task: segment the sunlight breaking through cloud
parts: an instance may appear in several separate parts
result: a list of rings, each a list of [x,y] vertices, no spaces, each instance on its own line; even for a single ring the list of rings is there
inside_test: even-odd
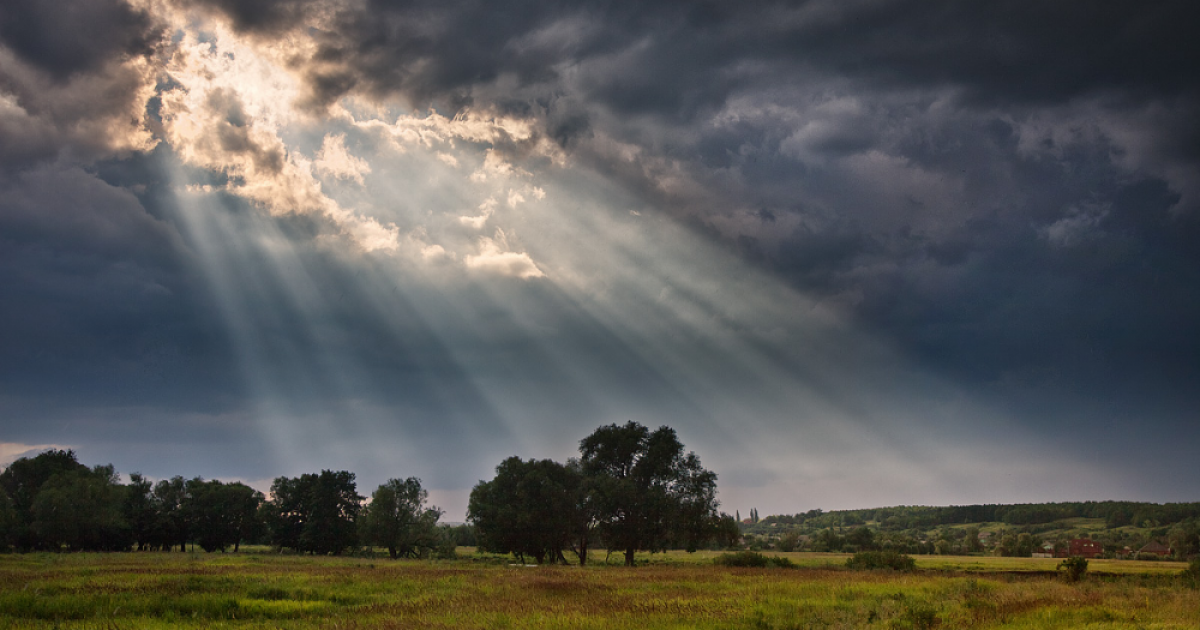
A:
[[[895,43],[858,23],[895,4],[818,2],[771,12],[718,9],[712,28],[699,28],[682,8],[654,3],[510,14],[486,5],[425,8],[336,0],[283,5],[171,0],[113,0],[111,39],[64,31],[71,46],[47,55],[41,40],[0,39],[0,203],[6,304],[0,341],[12,346],[0,412],[50,418],[42,433],[30,420],[0,448],[0,458],[28,444],[68,442],[74,427],[130,426],[131,436],[184,427],[228,451],[260,453],[236,473],[256,480],[328,467],[356,470],[363,488],[396,475],[419,475],[458,517],[468,488],[505,456],[566,458],[596,425],[629,420],[673,426],[719,475],[726,503],[781,511],[897,503],[1079,498],[1078,489],[1136,493],[1150,473],[1105,462],[1145,411],[1166,434],[1191,436],[1191,369],[1194,258],[1195,152],[1187,145],[1195,98],[1172,74],[1117,75],[1109,86],[1085,73],[1038,74],[1019,86],[968,49],[895,16]],[[1004,32],[1018,45],[1072,61],[1074,53],[963,5],[954,11],[967,32]],[[1152,55],[1158,40],[1136,39],[1125,53]],[[1075,23],[1049,6],[1047,19],[1069,31]],[[204,450],[168,452],[204,463]]]

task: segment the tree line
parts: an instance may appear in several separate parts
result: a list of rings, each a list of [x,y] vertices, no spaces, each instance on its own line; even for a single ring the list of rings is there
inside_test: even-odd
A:
[[[455,545],[477,543],[481,549],[544,562],[567,562],[566,552],[585,565],[592,548],[622,553],[632,566],[636,550],[697,549],[716,540],[735,545],[741,538],[734,518],[716,512],[716,474],[703,468],[696,454],[685,451],[674,430],[665,426],[653,431],[635,422],[601,427],[580,442],[580,456],[565,463],[512,457],[501,462],[492,481],[480,481],[471,492],[468,519],[474,527],[451,529],[437,525],[443,511],[427,504],[429,495],[416,477],[388,480],[373,492],[369,501],[358,493],[353,472],[331,470],[274,479],[268,496],[244,484],[178,476],[154,482],[135,472],[125,484],[111,465],[86,467],[71,450],[51,450],[15,461],[0,474],[0,549],[70,551],[181,550],[197,545],[206,551],[237,551],[242,543],[263,543],[301,553],[338,554],[361,546],[384,547],[392,558],[452,554]]]
[[[898,531],[912,529],[924,529],[968,523],[995,522],[1021,526],[1047,524],[1070,518],[1104,518],[1109,529],[1129,525],[1140,527],[1160,527],[1200,517],[1200,503],[1170,503],[1162,504],[1121,501],[1087,501],[1034,504],[1016,504],[1006,505],[988,504],[938,507],[930,506],[901,506],[855,510],[823,511],[818,509],[792,515],[770,515],[754,522],[767,528],[773,524],[803,526],[812,529],[855,526],[867,523],[877,523],[879,528],[885,531]]]
[[[386,548],[392,557],[426,555],[437,548],[458,542],[437,526],[442,511],[426,505],[428,495],[417,478],[393,479],[379,486],[368,503],[357,492],[354,474],[343,470],[275,478],[269,501],[262,493],[242,483],[177,476],[154,482],[135,472],[124,485],[111,464],[89,468],[78,461],[73,450],[49,450],[31,458],[20,458],[0,473],[0,549],[23,551],[72,551],[185,550],[193,544],[208,552],[238,550],[243,542],[264,543],[302,553],[337,554],[362,544]]]

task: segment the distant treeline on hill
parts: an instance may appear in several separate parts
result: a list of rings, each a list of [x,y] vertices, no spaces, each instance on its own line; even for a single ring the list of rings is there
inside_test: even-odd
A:
[[[852,526],[874,522],[882,531],[897,531],[915,529],[929,529],[942,526],[972,523],[995,522],[1018,526],[1045,524],[1071,518],[1100,518],[1105,520],[1106,527],[1113,528],[1131,525],[1141,527],[1159,527],[1200,517],[1200,503],[1172,503],[1162,504],[1121,501],[1089,501],[1081,502],[1000,505],[996,504],[938,507],[920,506],[903,506],[826,512],[818,509],[792,515],[774,515],[763,518],[757,523],[802,526],[815,529]]]

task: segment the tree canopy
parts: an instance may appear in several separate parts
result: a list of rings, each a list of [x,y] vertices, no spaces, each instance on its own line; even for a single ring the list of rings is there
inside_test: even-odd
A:
[[[716,475],[702,467],[696,454],[685,451],[674,430],[666,426],[652,431],[637,423],[602,426],[580,442],[581,459],[562,464],[549,460],[527,460],[512,456],[498,465],[495,479],[478,483],[472,492],[468,517],[476,526],[481,545],[490,550],[530,556],[540,563],[547,559],[565,561],[563,550],[572,550],[585,565],[591,540],[595,535],[606,548],[624,553],[626,564],[632,565],[637,550],[660,551],[671,545],[695,549],[724,531],[728,539],[729,526],[716,515]]]
[[[505,459],[496,469],[496,477],[491,481],[477,484],[470,495],[468,519],[475,523],[480,545],[488,551],[517,554],[519,558],[533,557],[539,565],[548,558],[553,561],[564,561],[563,550],[574,550],[582,565],[587,563],[587,519],[583,507],[582,479],[578,469],[549,460],[523,460],[516,456]]]
[[[599,428],[580,443],[582,469],[588,484],[588,495],[598,515],[598,529],[608,548],[625,552],[625,564],[632,566],[636,550],[662,551],[671,541],[680,540],[691,550],[716,532],[716,474],[702,467],[695,453],[686,453],[674,430],[664,426],[652,432],[638,423],[629,422],[624,425],[611,424]]]
[[[422,557],[437,546],[441,538],[437,528],[437,522],[443,512],[438,507],[427,507],[428,492],[422,488],[420,480],[414,476],[404,480],[391,479],[379,486],[372,495],[370,504],[365,507],[361,515],[360,537],[363,543],[387,548],[392,559],[403,557]]]

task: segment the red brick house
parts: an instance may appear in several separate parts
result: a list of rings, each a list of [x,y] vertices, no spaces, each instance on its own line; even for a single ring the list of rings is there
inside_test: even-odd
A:
[[[1067,549],[1058,551],[1058,557],[1080,557],[1089,559],[1093,559],[1100,555],[1103,551],[1101,543],[1097,541],[1089,539],[1073,539],[1069,541]]]

